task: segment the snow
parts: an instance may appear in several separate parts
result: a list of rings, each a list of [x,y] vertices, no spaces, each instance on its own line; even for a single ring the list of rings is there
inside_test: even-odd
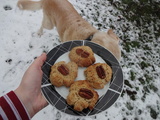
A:
[[[139,40],[139,35],[143,33],[142,29],[137,27],[132,23],[126,20],[121,13],[111,5],[108,1],[96,0],[70,0],[78,12],[90,23],[98,29],[101,29],[102,31],[106,31],[112,26],[117,26],[114,30],[117,35],[121,38],[122,54],[121,65],[123,70],[125,83],[124,92],[114,105],[107,110],[95,116],[78,118],[73,116],[68,115],[60,112],[55,108],[49,105],[34,116],[32,120],[45,120],[43,119],[52,120],[108,120],[132,120],[134,119],[139,120],[143,120],[160,119],[160,52],[160,38],[156,39],[154,34],[148,34],[145,35],[144,39],[152,37],[151,42],[138,41],[142,44],[147,46],[141,48],[129,46],[126,50],[126,42],[130,42],[134,41]],[[40,37],[36,34],[41,25],[42,17],[42,10],[32,12],[30,11],[20,11],[16,6],[17,0],[0,0],[0,52],[1,50],[0,59],[0,64],[1,68],[0,77],[0,96],[4,95],[11,90],[14,90],[19,84],[24,73],[33,60],[43,52],[47,52],[60,43],[58,34],[55,27],[53,30],[45,30],[43,35]],[[153,24],[151,21],[151,25],[148,29],[153,33],[154,33]],[[120,15],[124,20],[118,21]],[[3,8],[9,6],[7,11]],[[149,46],[149,51],[146,47]],[[126,32],[122,32],[126,29]]]

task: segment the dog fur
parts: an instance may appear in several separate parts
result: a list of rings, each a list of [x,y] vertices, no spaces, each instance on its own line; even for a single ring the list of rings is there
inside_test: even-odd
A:
[[[99,31],[90,24],[85,20],[81,17],[68,0],[45,0],[37,1],[23,0],[19,0],[17,4],[18,7],[22,10],[36,10],[43,9],[43,19],[41,27],[39,30],[38,34],[41,35],[43,34],[43,28],[48,29],[50,30],[54,28],[52,27],[56,27],[59,34],[60,38],[62,42],[73,40],[84,40],[88,38],[89,36],[93,35],[93,37],[91,41],[101,45],[107,49],[114,54],[114,56],[118,59],[116,60],[120,60],[121,54],[121,52],[119,44],[119,40],[118,36],[114,33],[112,29],[109,29],[108,32],[103,32]]]

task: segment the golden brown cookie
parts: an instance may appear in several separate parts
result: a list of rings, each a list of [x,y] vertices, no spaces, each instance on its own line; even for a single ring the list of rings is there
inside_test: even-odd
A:
[[[78,71],[78,67],[76,63],[72,62],[66,63],[64,61],[60,61],[62,62],[59,62],[55,64],[51,67],[50,78],[51,83],[55,86],[59,87],[65,85],[63,86],[69,87],[70,87],[70,86],[74,81],[77,76]]]
[[[78,64],[79,67],[87,67],[91,65],[95,62],[95,59],[94,54],[91,48],[87,46],[77,46],[79,47],[75,47],[70,51],[69,56],[70,60]]]
[[[112,76],[112,70],[111,68],[108,64],[104,63],[97,63],[95,64],[90,66],[84,71],[86,78],[86,79],[91,86],[96,89],[100,89],[104,88],[105,85],[111,80]]]
[[[80,81],[75,81],[71,86],[69,90],[69,95],[67,97],[67,103],[72,106],[74,106],[74,109],[77,111],[82,111],[84,109],[89,108],[91,110],[93,109],[99,97],[98,93],[90,86],[86,80],[78,80]]]

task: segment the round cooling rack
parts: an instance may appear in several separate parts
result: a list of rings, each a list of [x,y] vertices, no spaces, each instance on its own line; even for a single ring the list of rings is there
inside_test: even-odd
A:
[[[120,65],[116,58],[108,50],[101,46],[92,42],[84,40],[78,40],[74,41],[71,41],[63,43],[57,46],[50,51],[47,55],[47,59],[46,61],[42,67],[43,73],[42,85],[41,87],[43,95],[44,95],[48,102],[59,110],[65,113],[76,116],[89,116],[94,115],[106,110],[113,105],[121,94],[122,92],[124,83],[122,70]],[[73,106],[71,106],[66,103],[66,99],[60,94],[59,93],[55,86],[53,86],[50,82],[49,78],[51,69],[51,67],[57,60],[59,58],[63,55],[70,51],[73,48],[77,46],[89,46],[93,51],[96,56],[98,56],[103,59],[104,62],[108,64],[112,68],[112,72],[113,72],[112,78],[108,86],[108,88],[104,88],[103,91],[105,90],[104,94],[100,96],[100,97],[95,106],[93,110],[85,109],[81,112],[75,111],[73,108]],[[65,59],[60,60],[63,61],[65,61]],[[57,88],[60,89],[62,88]]]

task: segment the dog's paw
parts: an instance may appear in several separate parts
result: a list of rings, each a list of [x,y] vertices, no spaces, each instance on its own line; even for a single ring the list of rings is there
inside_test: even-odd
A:
[[[40,37],[44,34],[43,33],[39,33],[38,31],[37,36]]]
[[[20,11],[24,10],[23,1],[21,1],[19,0],[17,3],[16,9],[19,11]],[[25,1],[24,0],[24,2],[25,2]]]
[[[40,30],[38,30],[37,34],[40,38],[43,34],[43,30],[41,28]]]
[[[23,7],[21,3],[18,3],[17,6],[20,10],[23,10]]]
[[[40,37],[42,36],[40,35],[36,32],[32,32],[31,36],[33,37],[37,37],[35,38]]]

